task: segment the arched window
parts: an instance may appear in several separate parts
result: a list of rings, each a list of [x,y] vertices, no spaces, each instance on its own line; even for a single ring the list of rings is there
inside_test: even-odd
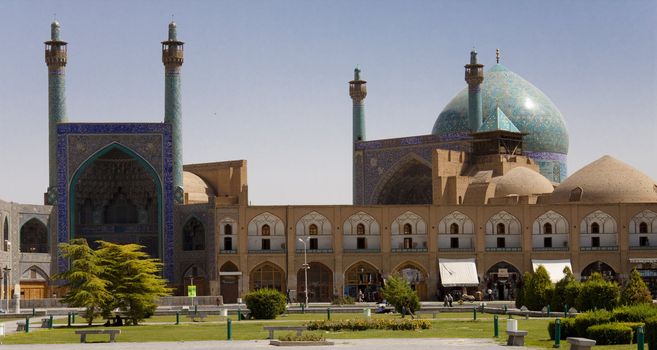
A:
[[[502,223],[498,223],[496,227],[496,233],[499,235],[504,235],[506,232],[505,225]]]
[[[357,235],[364,235],[365,233],[365,225],[361,223],[359,223],[356,228]]]
[[[265,236],[269,236],[270,234],[270,226],[267,224],[266,224],[262,226],[261,231],[261,235]]]
[[[194,218],[190,218],[186,223],[183,228],[183,250],[186,251],[205,250],[205,232],[203,224],[198,219]]]
[[[232,235],[232,225],[228,224],[225,224],[224,229],[224,234],[227,235]]]
[[[590,233],[591,233],[595,234],[600,233],[600,227],[598,223],[595,222],[591,224],[591,229]]]
[[[459,227],[457,223],[452,223],[450,226],[450,234],[459,234]]]
[[[552,224],[550,223],[545,223],[543,227],[543,233],[546,234],[552,234]]]
[[[317,235],[318,233],[318,229],[317,225],[313,224],[312,223],[309,227],[308,231],[309,235]]]
[[[648,226],[646,222],[641,222],[639,225],[639,233],[648,233]]]
[[[48,231],[46,225],[36,218],[32,218],[23,225],[20,230],[20,248],[21,252],[32,253],[48,253]]]
[[[410,223],[407,223],[403,225],[403,233],[406,235],[411,235],[412,233],[412,227]]]
[[[250,274],[250,290],[257,290],[263,288],[270,288],[275,289],[281,292],[285,292],[286,288],[285,277],[284,271],[277,266],[267,262],[254,269]]]

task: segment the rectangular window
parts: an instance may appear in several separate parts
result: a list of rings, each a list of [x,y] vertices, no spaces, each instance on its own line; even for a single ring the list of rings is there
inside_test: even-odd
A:
[[[645,247],[649,246],[649,242],[648,237],[644,236],[641,236],[639,240],[639,244],[641,247]]]
[[[225,237],[224,240],[224,250],[228,250],[228,251],[232,250],[232,238],[230,237]]]
[[[366,243],[366,239],[364,237],[360,237],[358,238],[357,239],[357,249],[367,249]]]
[[[262,239],[262,243],[261,249],[264,250],[270,250],[270,239]]]
[[[591,240],[591,246],[594,247],[600,247],[600,237],[592,237]]]
[[[406,249],[411,249],[412,247],[412,238],[404,238],[403,244],[403,248]]]
[[[498,237],[497,240],[497,248],[505,248],[505,238],[503,237]]]
[[[552,238],[550,237],[545,237],[544,240],[544,247],[549,248],[553,247],[552,246]]]
[[[309,249],[313,250],[317,250],[318,248],[318,239],[316,238],[310,238],[309,241]]]
[[[453,238],[450,238],[450,248],[459,248],[459,239],[455,237],[451,237]]]

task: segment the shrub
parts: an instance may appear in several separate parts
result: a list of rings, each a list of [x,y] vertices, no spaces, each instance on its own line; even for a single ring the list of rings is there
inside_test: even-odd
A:
[[[594,325],[589,327],[586,333],[586,337],[596,340],[596,345],[628,344],[630,344],[632,339],[632,328],[624,324],[608,323],[609,324]]]
[[[282,341],[324,341],[325,337],[321,334],[309,333],[304,333],[300,335],[297,335],[293,333],[289,333],[282,336],[279,336],[278,339]]]
[[[416,311],[420,309],[420,305],[418,296],[412,289],[407,281],[398,275],[392,275],[385,280],[385,285],[382,290],[382,296],[386,299],[388,303],[394,306],[397,312],[402,313],[402,307],[406,305],[410,308],[412,312]]]
[[[523,273],[523,278],[519,281],[518,285],[518,289],[516,294],[515,305],[518,309],[525,305],[525,293],[526,289],[525,287],[527,282],[531,280],[532,275],[528,272]]]
[[[618,322],[644,322],[648,319],[657,316],[657,307],[649,304],[638,304],[640,305],[629,306],[625,306],[617,308],[613,310],[612,320]]]
[[[561,324],[560,331],[560,339],[565,340],[569,337],[576,337],[577,335],[575,324],[575,318],[564,318],[560,320]],[[555,340],[555,321],[550,321],[548,324],[548,332],[551,340]]]
[[[354,320],[347,320],[327,321],[323,320],[317,321],[311,321],[305,324],[309,330],[341,331],[345,330],[352,331],[361,331],[370,329],[387,330],[408,330],[429,329],[433,326],[429,320],[392,319],[356,319]]]
[[[623,290],[620,296],[620,305],[632,305],[652,303],[652,298],[650,292],[638,271],[635,269],[633,269],[629,280],[627,284]]]
[[[619,286],[614,282],[609,282],[604,280],[601,274],[597,273],[593,273],[589,279],[582,284],[581,290],[576,300],[576,308],[580,311],[585,311],[597,309],[604,309],[611,310],[618,304],[619,294]]]
[[[604,310],[600,310],[596,311],[580,314],[576,317],[574,322],[576,333],[578,337],[586,337],[587,330],[590,326],[604,324],[608,323],[612,321],[612,313],[608,311]]]
[[[345,295],[346,296],[337,296],[332,299],[331,304],[334,305],[351,305],[355,304],[355,300],[353,297]]]
[[[648,344],[650,350],[657,349],[657,317],[653,317],[645,320],[645,337]]]
[[[643,326],[641,327],[645,327],[645,323],[641,322],[619,322],[621,323],[616,323],[618,324],[627,326],[631,328],[632,330],[632,343],[636,343],[637,339],[637,335],[638,327]]]
[[[244,299],[247,306],[251,313],[251,316],[256,319],[274,319],[279,315],[285,312],[286,302],[286,296],[277,290],[265,288],[253,291],[245,295]]]
[[[555,291],[547,271],[544,266],[539,266],[529,280],[524,282],[524,298],[525,306],[531,310],[540,310],[551,302],[552,296]]]
[[[574,306],[574,302],[579,292],[579,282],[577,282],[570,268],[566,266],[563,271],[565,275],[561,280],[557,282],[554,291],[551,302],[552,311],[565,311],[564,308],[569,308]]]

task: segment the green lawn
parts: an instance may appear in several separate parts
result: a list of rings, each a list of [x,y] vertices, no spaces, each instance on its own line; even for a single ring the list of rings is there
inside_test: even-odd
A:
[[[472,313],[439,313],[433,321],[433,329],[416,331],[384,331],[380,330],[333,332],[314,332],[323,333],[326,338],[335,339],[368,338],[493,338],[493,316],[489,314],[478,314],[477,321],[472,321]],[[156,316],[149,319],[139,326],[126,326],[120,328],[122,332],[116,339],[120,342],[177,341],[212,340],[226,340],[227,325],[223,317],[211,316],[204,322],[187,322],[188,318],[181,316],[182,325],[174,325],[175,316]],[[278,325],[302,325],[306,320],[325,319],[327,314],[295,314],[280,316],[274,321],[238,321],[232,316],[233,340],[266,339],[268,333],[263,330],[263,326],[274,323]],[[4,344],[62,343],[79,343],[79,336],[74,334],[74,330],[82,327],[73,327],[69,328],[65,326],[67,319],[58,320],[53,330],[39,330],[28,333],[12,334],[5,337]],[[518,318],[518,329],[528,330],[529,334],[525,341],[528,346],[543,348],[551,348],[553,343],[549,338],[547,330],[548,319],[528,319]],[[362,314],[332,313],[332,320],[361,318]],[[622,346],[596,346],[596,349],[611,350],[626,350],[635,349],[637,345],[624,345]],[[499,342],[504,342],[505,336],[506,317],[499,317],[500,333]],[[89,341],[107,341],[108,335],[89,336]],[[399,315],[373,315],[374,318],[395,318]],[[422,319],[431,318],[433,314],[424,314]],[[76,322],[85,322],[80,318],[76,318]],[[567,348],[567,344],[562,344],[562,348]]]

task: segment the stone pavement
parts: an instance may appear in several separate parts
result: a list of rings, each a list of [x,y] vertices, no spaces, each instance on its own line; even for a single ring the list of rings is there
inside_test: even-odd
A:
[[[75,350],[79,349],[90,350],[131,350],[135,349],[144,350],[205,350],[228,349],[293,349],[298,350],[300,347],[280,347],[270,346],[268,340],[259,340],[255,341],[210,341],[188,342],[159,342],[137,343],[119,343],[56,344],[12,345],[3,345],[1,349],[14,350],[40,350],[46,347],[50,350]],[[452,350],[500,350],[508,347],[496,344],[494,340],[484,339],[443,339],[433,338],[429,339],[423,338],[397,338],[393,339],[344,339],[334,340],[335,346],[314,346],[308,349],[317,350],[338,350],[347,349],[370,350],[419,350],[448,348]],[[529,349],[525,347],[514,347],[514,350]]]

